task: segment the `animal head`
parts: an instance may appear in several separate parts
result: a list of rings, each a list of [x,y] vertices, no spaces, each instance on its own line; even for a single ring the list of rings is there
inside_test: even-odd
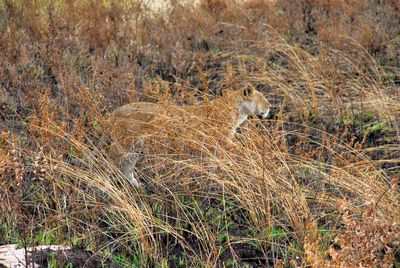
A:
[[[243,89],[238,90],[242,98],[242,101],[239,106],[239,113],[247,116],[252,115],[257,115],[260,119],[264,119],[268,117],[270,110],[270,104],[268,100],[263,96],[263,94],[258,91],[251,85],[246,85]]]

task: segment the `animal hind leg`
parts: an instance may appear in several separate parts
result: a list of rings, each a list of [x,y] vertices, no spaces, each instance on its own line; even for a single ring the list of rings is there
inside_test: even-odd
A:
[[[139,160],[144,151],[144,143],[142,139],[140,139],[132,145],[128,153],[121,162],[120,164],[120,168],[122,172],[127,178],[132,185],[136,187],[140,187],[141,185],[135,177],[135,170],[137,163]]]

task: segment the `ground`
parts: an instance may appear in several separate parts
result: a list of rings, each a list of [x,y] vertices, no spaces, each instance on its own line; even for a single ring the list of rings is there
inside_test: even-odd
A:
[[[15,243],[22,247],[57,244],[69,245],[83,256],[95,255],[105,266],[140,267],[201,267],[329,266],[375,266],[389,264],[399,266],[399,259],[400,65],[400,7],[398,1],[361,0],[346,2],[324,1],[250,0],[239,2],[220,0],[202,0],[196,3],[172,1],[168,8],[157,10],[149,8],[144,1],[6,1],[0,3],[0,175],[0,245]],[[243,83],[251,83],[274,104],[273,117],[262,121],[255,118],[241,128],[232,143],[219,135],[218,129],[211,129],[206,144],[189,138],[177,139],[177,131],[183,128],[168,121],[158,127],[168,130],[160,137],[149,137],[154,154],[142,156],[137,173],[143,187],[138,189],[131,186],[104,153],[104,146],[119,130],[113,128],[108,116],[115,107],[134,101],[169,102],[177,106],[202,102],[218,97],[225,89],[238,90]],[[45,259],[61,266],[78,267],[83,263],[55,259],[51,253]]]

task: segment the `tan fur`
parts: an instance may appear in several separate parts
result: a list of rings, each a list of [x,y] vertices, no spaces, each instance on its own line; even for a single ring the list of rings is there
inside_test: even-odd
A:
[[[268,115],[270,104],[265,97],[251,86],[245,88],[237,91],[228,91],[222,97],[200,104],[188,106],[178,106],[168,103],[135,102],[121,106],[114,111],[111,118],[116,126],[114,136],[115,143],[110,147],[109,154],[111,159],[121,166],[127,154],[126,148],[136,149],[131,145],[147,135],[161,135],[167,130],[174,130],[177,136],[181,133],[194,139],[201,139],[200,133],[203,137],[209,135],[219,135],[232,138],[235,134],[238,127],[251,115],[261,115],[264,119]],[[137,158],[130,163],[135,165]]]

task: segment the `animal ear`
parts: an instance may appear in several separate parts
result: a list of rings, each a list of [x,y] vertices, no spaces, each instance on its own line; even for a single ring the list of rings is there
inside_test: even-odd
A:
[[[243,90],[243,95],[246,96],[251,96],[253,94],[254,90],[255,90],[253,86],[249,85],[246,85]]]

